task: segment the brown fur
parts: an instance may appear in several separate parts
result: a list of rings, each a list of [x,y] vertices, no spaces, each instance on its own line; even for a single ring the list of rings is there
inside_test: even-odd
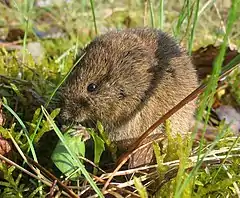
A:
[[[166,34],[156,29],[144,28],[138,28],[119,31],[112,31],[96,38],[83,50],[86,54],[75,68],[66,82],[63,93],[63,118],[77,122],[81,122],[86,120],[101,121],[113,142],[127,142],[117,146],[126,148],[133,142],[127,140],[138,137],[162,115],[184,98],[197,87],[197,78],[195,70],[190,59],[184,50],[170,37]],[[174,134],[179,133],[184,134],[188,131],[190,122],[192,120],[195,108],[194,102],[191,102],[171,117],[172,129]],[[95,83],[97,87],[96,91],[92,92],[87,92],[87,86],[91,83]],[[137,166],[150,161],[142,159],[141,162],[136,162],[131,166]],[[154,133],[159,133],[164,130],[160,126]]]

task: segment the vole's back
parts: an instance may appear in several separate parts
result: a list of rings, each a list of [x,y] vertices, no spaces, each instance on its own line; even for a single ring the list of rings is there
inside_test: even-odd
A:
[[[130,29],[117,32],[110,32],[95,39],[84,50],[85,55],[68,80],[65,87],[64,114],[65,118],[79,122],[87,120],[100,120],[103,124],[111,139],[116,142],[121,147],[125,148],[128,146],[158,119],[195,89],[197,86],[197,78],[195,70],[190,59],[187,55],[184,50],[179,47],[174,40],[159,30],[144,28],[137,29]],[[195,109],[195,103],[191,102],[178,112],[171,117],[172,129],[173,133],[180,133],[184,134],[188,131]],[[147,159],[140,160],[136,158],[133,167],[149,161]],[[153,133],[163,132],[162,126]],[[143,157],[142,153],[137,153],[134,155]],[[148,154],[145,150],[141,152]]]

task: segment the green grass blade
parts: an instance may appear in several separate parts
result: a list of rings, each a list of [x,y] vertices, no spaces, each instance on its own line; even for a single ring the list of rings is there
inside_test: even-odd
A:
[[[26,49],[28,33],[30,25],[30,16],[29,16],[31,11],[32,11],[34,3],[34,0],[24,0],[24,11],[23,16],[24,30],[23,47],[23,63],[25,63]]]
[[[191,32],[189,41],[188,42],[188,51],[190,55],[191,55],[193,44],[194,36],[197,23],[198,19],[199,8],[200,0],[197,0],[196,3],[194,15],[193,23]]]
[[[160,0],[159,13],[159,28],[162,29],[163,29],[164,21],[164,0]]]
[[[7,104],[3,103],[1,104],[14,116],[21,126],[24,132],[26,137],[29,144],[29,147],[31,151],[33,157],[36,162],[37,162],[37,158],[32,142],[33,141],[29,138],[27,129],[25,125],[21,119]]]
[[[152,2],[151,0],[148,0],[150,12],[151,21],[151,25],[154,29],[155,25],[155,20],[153,7]]]
[[[174,37],[178,38],[180,34],[181,28],[182,25],[187,16],[187,11],[186,11],[189,4],[189,0],[185,0],[187,1],[184,1],[184,4],[181,10],[180,14],[178,18],[177,24],[174,30]]]
[[[91,6],[92,15],[93,19],[94,27],[96,35],[98,34],[97,26],[95,13],[95,9],[93,0],[90,0]]]

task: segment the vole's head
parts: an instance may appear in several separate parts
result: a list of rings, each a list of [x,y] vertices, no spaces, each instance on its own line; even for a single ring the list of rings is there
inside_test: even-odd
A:
[[[154,52],[149,43],[149,46],[144,42],[135,34],[130,34],[126,32],[111,32],[93,40],[83,51],[84,55],[72,72],[68,78],[63,88],[63,100],[62,115],[64,119],[76,122],[82,122],[88,120],[96,121],[98,120],[106,124],[117,126],[130,119],[130,117],[136,113],[146,99],[148,93],[151,88],[151,82],[153,78],[153,73],[152,69],[156,61],[154,56]]]

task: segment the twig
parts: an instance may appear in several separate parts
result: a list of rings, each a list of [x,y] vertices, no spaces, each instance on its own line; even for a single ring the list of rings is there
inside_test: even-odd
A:
[[[44,183],[49,186],[51,186],[51,183],[48,182],[42,179],[36,175],[27,170],[23,168],[19,165],[7,158],[0,154],[0,158],[1,160],[6,162],[11,165],[14,166],[23,172],[32,177],[38,180],[40,180]]]
[[[57,181],[58,180],[54,180],[50,189],[49,198],[54,198],[54,192],[56,187]]]
[[[72,197],[74,198],[78,198],[78,196],[64,184],[56,177],[51,173],[47,170],[32,159],[29,157],[25,155],[26,158],[29,163],[35,166],[50,178],[54,181],[56,180],[58,185],[66,192]]]

